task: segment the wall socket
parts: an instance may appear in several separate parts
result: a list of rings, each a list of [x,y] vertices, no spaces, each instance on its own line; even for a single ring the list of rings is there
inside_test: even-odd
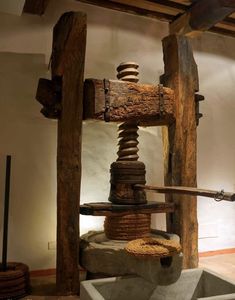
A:
[[[49,242],[48,243],[48,250],[56,250],[56,241],[51,241]]]
[[[216,223],[204,223],[199,225],[199,239],[208,238],[218,238],[218,224]]]

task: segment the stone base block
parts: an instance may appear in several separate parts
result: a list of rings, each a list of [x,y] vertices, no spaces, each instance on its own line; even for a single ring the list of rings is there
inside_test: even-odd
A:
[[[88,272],[98,274],[96,273],[102,274],[105,276],[121,276],[135,274],[140,276],[151,282],[157,283],[162,285],[174,283],[180,277],[182,266],[182,254],[176,254],[171,257],[161,258],[154,257],[144,258],[139,258],[127,253],[124,249],[128,241],[108,240],[104,233],[105,232],[98,232],[92,231],[82,236],[80,244],[80,262],[83,268],[85,268]],[[155,230],[151,233],[153,237],[171,239],[179,241],[179,237],[177,235]]]

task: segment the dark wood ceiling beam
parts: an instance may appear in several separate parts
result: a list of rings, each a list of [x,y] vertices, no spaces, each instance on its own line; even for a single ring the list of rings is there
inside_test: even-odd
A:
[[[187,12],[180,16],[173,22],[170,25],[170,34],[176,34],[174,33],[192,36],[198,33],[208,30],[218,23],[231,14],[235,11],[235,0],[199,0],[193,4],[187,11]]]
[[[183,4],[167,0],[148,0],[148,2],[150,2],[163,5],[164,6],[174,8],[180,11],[182,11],[182,12],[187,10],[188,6],[188,5]]]
[[[168,14],[154,11],[137,7],[131,5],[120,3],[114,1],[96,0],[77,0],[77,1],[85,3],[111,9],[128,13],[133,14],[149,17],[169,22],[174,20],[175,16],[173,15]]]
[[[210,29],[209,30],[210,32],[214,32],[215,33],[224,35],[233,37],[234,39],[235,37],[235,31],[233,31],[222,28],[214,26],[215,27],[213,27]]]
[[[230,17],[226,17],[228,18],[225,18],[223,21],[219,22],[227,25],[234,26],[234,32],[235,30],[235,19]]]
[[[49,2],[49,0],[26,0],[25,3],[23,10],[24,13],[34,14],[39,15],[43,15],[46,9]]]

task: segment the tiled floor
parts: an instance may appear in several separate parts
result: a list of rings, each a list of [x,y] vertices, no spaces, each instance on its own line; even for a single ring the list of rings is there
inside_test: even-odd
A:
[[[59,297],[55,296],[55,276],[50,276],[46,277],[35,277],[31,279],[32,287],[33,287],[32,291],[32,295],[23,298],[29,300],[53,300],[58,299],[63,300],[77,300],[80,298],[76,296]],[[221,275],[222,275],[235,282],[235,254],[227,254],[223,255],[220,255],[208,257],[201,257],[200,260],[199,267],[203,267],[211,270]]]

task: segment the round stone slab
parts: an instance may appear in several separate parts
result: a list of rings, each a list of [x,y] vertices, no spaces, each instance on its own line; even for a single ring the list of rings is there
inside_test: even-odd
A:
[[[155,257],[137,257],[128,253],[125,249],[128,242],[129,241],[108,240],[103,231],[91,231],[81,237],[80,246],[80,262],[81,266],[91,273],[95,274],[99,273],[105,276],[119,276],[135,274],[139,275],[147,280],[161,285],[170,284],[176,281],[180,277],[182,266],[182,253],[176,254],[170,257],[163,258]],[[174,234],[170,234],[162,231],[152,230],[151,235],[152,237],[179,241],[179,237]]]

